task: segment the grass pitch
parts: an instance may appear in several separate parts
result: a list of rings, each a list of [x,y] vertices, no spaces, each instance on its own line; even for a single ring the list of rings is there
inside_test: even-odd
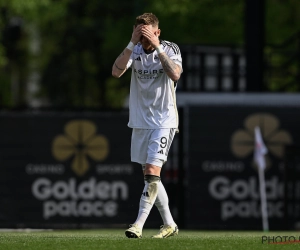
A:
[[[224,250],[229,249],[239,250],[244,249],[300,249],[299,236],[300,238],[300,232],[272,232],[266,233],[262,232],[228,231],[198,231],[180,230],[178,236],[172,237],[165,239],[152,239],[151,235],[157,233],[157,230],[143,230],[143,239],[129,239],[125,237],[124,230],[116,229],[100,229],[98,230],[85,230],[43,231],[39,232],[33,231],[9,232],[0,232],[0,249],[7,250],[85,250],[103,249],[107,250],[114,249],[119,249],[132,250],[139,249],[143,250],[150,249],[158,249],[167,250],[172,249],[176,250],[195,249],[210,249],[208,250],[220,249]],[[296,238],[296,242],[285,242],[289,239],[293,239]],[[273,240],[277,241],[277,244],[270,244]],[[263,237],[270,237],[265,239],[269,239],[262,242]],[[290,238],[282,238],[286,236]]]

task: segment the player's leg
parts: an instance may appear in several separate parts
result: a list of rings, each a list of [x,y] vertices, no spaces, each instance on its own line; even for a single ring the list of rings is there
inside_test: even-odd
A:
[[[146,163],[148,164],[145,164],[144,177],[145,184],[140,201],[140,203],[138,215],[136,220],[134,224],[137,224],[142,229],[144,225],[156,200],[158,189],[158,185],[160,181],[160,172],[161,168],[157,166],[150,164]]]
[[[149,163],[145,164],[144,177],[145,186],[144,187],[141,198],[140,197],[139,210],[138,215],[136,221],[132,224],[130,228],[125,231],[126,236],[130,238],[140,238],[142,235],[142,230],[157,197],[158,189],[158,184],[160,181],[160,173],[161,167],[155,166]]]
[[[167,193],[163,184],[161,183],[163,182],[159,182],[158,187],[158,193],[157,198],[155,202],[155,205],[159,211],[160,214],[162,218],[164,225],[171,225],[175,223],[171,214],[169,207],[169,201]]]
[[[169,201],[167,193],[163,184],[161,180],[158,183],[158,190],[157,197],[154,204],[158,209],[163,221],[164,225],[171,225],[175,224],[169,208]],[[151,173],[157,176],[160,176],[161,168],[158,168],[159,172],[155,173]],[[145,165],[143,165],[143,170],[145,176]]]
[[[142,229],[147,218],[153,206],[154,201],[156,203],[163,219],[164,225],[161,230],[159,236],[154,236],[159,238],[168,237],[178,233],[177,225],[174,222],[169,209],[167,194],[160,180],[160,174],[162,165],[167,159],[168,152],[175,133],[175,129],[142,130],[134,129],[133,131],[131,151],[131,160],[140,163],[146,162],[144,172],[145,186],[141,197],[138,216],[134,224],[132,224],[130,228],[125,231],[126,236],[132,238],[137,238],[142,236]],[[146,160],[145,157],[145,145],[147,145]],[[159,198],[157,198],[159,194]]]
[[[155,204],[158,209],[163,220],[164,225],[162,225],[158,234],[151,236],[154,238],[166,238],[172,236],[177,235],[179,230],[177,225],[174,221],[170,211],[169,204],[168,196],[164,187],[162,183],[160,181],[159,185],[158,190],[157,200],[156,198]]]
[[[155,204],[159,211],[162,218],[164,224],[161,228],[158,234],[153,236],[155,238],[166,238],[178,234],[178,228],[176,224],[173,219],[169,206],[169,201],[167,193],[161,181],[158,184],[158,193],[157,198],[155,202]],[[170,129],[162,132],[164,133],[160,135],[161,137],[159,146],[160,146],[159,150],[156,152],[162,152],[165,156],[164,161],[166,163],[169,150],[175,134],[175,129]]]
[[[145,185],[140,199],[138,216],[136,220],[125,232],[126,236],[130,238],[142,238],[142,230],[145,222],[148,216],[155,201],[157,194],[157,185],[155,184],[160,178],[156,176],[147,176],[143,175],[144,177],[144,181]],[[148,146],[151,135],[151,130],[133,129],[132,135],[131,150],[131,161],[139,163],[143,165],[143,172],[145,172],[147,157]]]

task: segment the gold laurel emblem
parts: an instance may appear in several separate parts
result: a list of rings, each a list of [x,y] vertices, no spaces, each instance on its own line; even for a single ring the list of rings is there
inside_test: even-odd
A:
[[[108,153],[108,141],[105,136],[100,135],[96,135],[96,127],[94,123],[90,121],[86,120],[74,120],[67,123],[64,128],[65,134],[56,136],[53,141],[52,148],[52,152],[55,159],[59,161],[63,161],[67,160],[73,156],[71,167],[74,172],[79,176],[84,175],[89,168],[88,157],[96,161],[102,161],[107,157]]]
[[[244,122],[245,129],[241,129],[236,131],[232,136],[231,141],[231,148],[233,153],[236,157],[243,158],[248,156],[253,153],[254,149],[255,139],[254,131],[256,126],[260,127],[263,139],[268,151],[278,158],[283,158],[284,154],[284,150],[285,146],[292,143],[292,138],[290,134],[286,131],[280,128],[280,121],[274,115],[266,113],[257,113],[247,117]],[[270,158],[266,157],[267,168],[271,165]]]

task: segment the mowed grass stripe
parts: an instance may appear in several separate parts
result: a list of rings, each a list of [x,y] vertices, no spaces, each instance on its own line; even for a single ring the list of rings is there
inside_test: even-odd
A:
[[[262,232],[226,231],[202,231],[180,230],[178,236],[172,237],[165,239],[152,239],[151,235],[157,233],[157,230],[143,230],[143,239],[129,239],[125,237],[124,230],[115,229],[99,230],[79,230],[57,231],[33,232],[0,232],[0,250],[48,250],[52,249],[67,250],[118,249],[132,250],[137,249],[161,249],[165,250],[172,249],[176,250],[193,249],[271,249],[300,249],[300,243],[288,244],[281,245],[268,244],[268,242],[262,242],[262,236],[272,237],[283,236],[291,236],[299,238],[300,232],[272,232],[266,233]]]

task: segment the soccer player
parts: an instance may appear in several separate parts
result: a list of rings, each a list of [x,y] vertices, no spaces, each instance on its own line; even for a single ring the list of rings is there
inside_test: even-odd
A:
[[[128,45],[116,60],[112,68],[112,75],[117,78],[121,77],[128,68],[131,68],[131,77],[129,107],[129,121],[128,126],[132,128],[131,151],[131,161],[142,164],[145,185],[140,199],[138,216],[135,222],[125,231],[125,235],[129,238],[141,238],[144,224],[154,204],[158,208],[164,224],[160,229],[159,233],[153,236],[153,238],[165,238],[178,234],[178,228],[172,217],[169,207],[168,200],[168,196],[160,178],[161,169],[163,165],[167,160],[168,153],[175,134],[178,130],[178,117],[175,94],[176,86],[182,72],[182,60],[179,48],[175,43],[159,39],[160,33],[158,17],[151,13],[145,13],[137,17],[133,30],[131,40]]]

